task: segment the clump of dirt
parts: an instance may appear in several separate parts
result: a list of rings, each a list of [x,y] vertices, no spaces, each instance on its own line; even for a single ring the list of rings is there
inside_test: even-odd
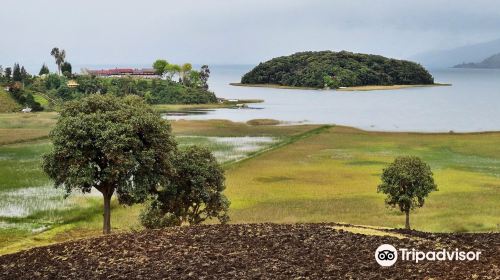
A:
[[[0,279],[6,279],[500,279],[500,233],[459,234],[435,234],[412,231],[393,230],[400,237],[360,234],[340,229],[338,224],[242,224],[238,225],[208,225],[172,228],[164,230],[152,230],[135,233],[118,234],[57,244],[33,249],[0,257]],[[380,267],[374,259],[375,249],[382,244],[391,244],[397,248],[406,248],[426,251],[446,248],[451,249],[482,251],[479,261],[423,261],[418,263],[398,260],[393,267]]]

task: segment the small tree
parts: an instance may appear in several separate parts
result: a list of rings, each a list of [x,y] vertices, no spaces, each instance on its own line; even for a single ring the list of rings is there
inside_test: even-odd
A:
[[[54,57],[56,65],[57,65],[58,69],[58,74],[61,75],[61,69],[62,65],[65,61],[65,59],[66,55],[65,50],[60,50],[59,48],[55,47],[51,50],[51,55]]]
[[[178,226],[184,224],[199,224],[209,218],[216,218],[222,223],[226,223],[229,219],[227,212],[230,204],[228,200],[222,193],[225,188],[224,181],[224,172],[210,151],[204,148],[193,146],[177,153],[174,162],[175,170],[174,175],[167,185],[158,191],[155,198],[141,215],[141,223],[148,228],[156,228],[168,226]]]
[[[166,68],[169,63],[165,60],[161,59],[157,59],[153,64],[153,68],[155,69],[156,74],[164,76],[165,75],[167,70]]]
[[[24,67],[25,66],[22,66],[20,71],[21,75],[21,80],[24,82],[28,81],[31,76],[30,75]]]
[[[11,80],[12,72],[12,68],[10,67],[6,67],[4,71],[4,76],[7,82],[10,82]]]
[[[203,65],[201,68],[200,74],[201,86],[203,88],[207,90],[208,90],[209,86],[208,85],[208,81],[210,74],[210,70],[208,66],[209,65]]]
[[[67,102],[61,112],[56,126],[50,135],[54,149],[43,157],[43,169],[54,181],[56,187],[64,187],[68,195],[73,190],[78,190],[84,193],[89,193],[93,187],[103,194],[104,202],[104,210],[103,233],[109,233],[111,229],[110,218],[110,204],[112,195],[116,192],[119,203],[130,204],[144,201],[150,192],[156,189],[158,185],[165,185],[172,171],[171,162],[176,147],[168,122],[138,97],[134,96],[128,96],[122,99],[107,95],[92,95],[77,101]]]
[[[50,72],[48,68],[45,63],[44,63],[41,68],[39,72],[39,76],[46,75],[48,75]]]
[[[183,83],[185,83],[187,82],[186,79],[192,69],[192,65],[189,63],[184,63],[180,68],[180,78]]]
[[[58,89],[63,83],[62,78],[56,74],[48,74],[47,78],[45,80],[45,85],[46,89],[50,90],[53,89]]]
[[[17,63],[15,63],[13,68],[13,72],[12,77],[13,81],[21,82],[22,80],[22,75],[20,65]]]
[[[181,66],[177,64],[170,64],[167,66],[169,78],[171,81],[176,74],[180,75],[181,70]]]
[[[434,182],[433,175],[429,165],[424,162],[419,158],[414,156],[397,157],[394,162],[384,169],[381,178],[382,182],[378,187],[377,192],[381,192],[387,195],[385,202],[390,206],[395,207],[399,207],[400,211],[406,213],[406,219],[405,228],[410,230],[409,214],[411,210],[424,205],[425,198],[433,191],[437,191],[437,187]]]
[[[71,78],[72,76],[72,67],[71,63],[67,62],[63,62],[61,66],[61,71],[64,76],[68,78]]]

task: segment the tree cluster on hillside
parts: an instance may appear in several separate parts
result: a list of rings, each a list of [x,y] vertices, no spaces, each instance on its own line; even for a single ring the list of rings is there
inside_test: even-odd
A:
[[[33,80],[33,76],[28,73],[24,66],[20,65],[19,63],[15,63],[13,67],[6,67],[5,70],[1,64],[0,67],[0,83],[4,85],[6,85],[12,82],[19,82],[25,84],[30,84]]]
[[[40,103],[36,102],[34,96],[34,92],[30,89],[36,78],[28,73],[25,68],[18,63],[15,63],[13,67],[7,67],[4,69],[0,65],[0,86],[4,86],[8,89],[9,93],[14,100],[18,103],[23,106],[30,107],[34,111],[39,111],[44,110]]]
[[[207,65],[203,65],[199,71],[193,70],[191,63],[186,63],[182,65],[172,64],[163,59],[158,59],[153,63],[153,67],[157,74],[170,81],[173,81],[173,79],[176,75],[179,76],[179,82],[187,86],[196,88],[200,88],[208,90],[208,80],[210,73],[210,71]]]
[[[72,65],[66,61],[66,51],[58,48],[53,48],[51,54],[54,58],[58,69],[57,73],[50,73],[47,65],[43,64],[39,72],[39,76],[32,76],[24,68],[17,63],[12,67],[4,68],[0,66],[0,85],[9,87],[15,100],[22,105],[30,107],[34,110],[42,110],[43,108],[34,98],[34,94],[38,93],[50,100],[49,105],[55,102],[59,103],[84,97],[90,94],[108,94],[116,96],[134,95],[142,97],[150,104],[204,104],[217,102],[217,98],[214,93],[208,90],[208,79],[210,75],[210,71],[207,65],[203,65],[199,71],[193,69],[191,64],[187,63],[182,65],[170,64],[165,60],[157,60],[153,65],[157,73],[163,76],[163,79],[146,79],[129,76],[123,77],[99,77],[91,75],[75,75],[72,71]],[[70,80],[76,81],[76,86],[68,86]],[[177,75],[179,80],[173,81]]]
[[[35,84],[38,91],[45,92],[51,96],[66,101],[81,98],[91,94],[108,94],[116,96],[134,95],[142,97],[150,104],[204,104],[218,102],[214,93],[202,88],[188,86],[173,81],[157,79],[145,79],[129,77],[112,78],[104,77],[98,77],[90,75],[76,75],[73,79],[78,85],[73,88],[67,86],[68,79],[63,76],[59,76],[55,74],[50,74]]]
[[[418,63],[402,60],[392,59],[377,55],[361,54],[344,51],[338,52],[326,51],[318,52],[301,52],[288,56],[277,57],[260,64],[242,77],[241,82],[245,84],[273,84],[289,86],[323,88],[328,87],[333,88],[370,85],[423,84],[433,84],[434,80],[430,73]]]
[[[51,56],[53,56],[58,69],[58,74],[61,75],[61,74],[68,78],[72,77],[72,67],[70,63],[66,61],[66,52],[65,50],[54,47],[51,51]],[[43,67],[43,65],[41,70],[42,72]]]
[[[191,147],[186,150],[179,150],[171,131],[170,124],[140,98],[135,96],[117,97],[110,95],[94,95],[65,103],[56,126],[50,135],[54,149],[43,157],[43,170],[54,180],[55,186],[64,188],[69,195],[74,189],[88,194],[93,187],[103,194],[104,208],[103,233],[111,232],[111,197],[116,194],[119,203],[129,205],[143,202],[149,198],[155,198],[151,204],[157,206],[154,213],[148,210],[149,219],[147,225],[154,227],[170,226],[185,222],[195,224],[212,217],[217,217],[222,222],[226,222],[229,203],[222,193],[224,189],[224,178],[223,171],[209,151],[202,148]],[[156,223],[155,221],[164,221],[166,216],[169,222]]]

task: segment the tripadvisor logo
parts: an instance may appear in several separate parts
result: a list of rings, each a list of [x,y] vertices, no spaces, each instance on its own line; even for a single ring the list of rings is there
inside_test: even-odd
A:
[[[391,245],[387,244],[382,244],[384,245],[379,246],[375,252],[375,258],[378,264],[385,267],[394,265],[398,258],[398,254],[396,248]]]
[[[429,251],[425,252],[412,249],[401,248],[398,250],[393,246],[389,244],[383,244],[376,249],[375,254],[375,259],[379,265],[386,267],[394,265],[398,259],[399,254],[401,261],[411,261],[417,263],[420,261],[442,261],[446,260],[451,261],[478,261],[481,253],[480,251],[460,251],[457,249],[451,251],[444,249],[436,251]]]

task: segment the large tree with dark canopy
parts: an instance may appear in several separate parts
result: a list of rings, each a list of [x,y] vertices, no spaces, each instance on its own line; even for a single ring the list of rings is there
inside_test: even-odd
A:
[[[386,202],[389,206],[398,207],[401,212],[405,213],[406,217],[405,228],[410,230],[410,224],[409,215],[411,210],[424,205],[425,199],[432,191],[437,191],[437,186],[434,181],[432,172],[430,166],[417,157],[413,156],[397,157],[388,167],[384,169],[381,178],[382,182],[378,187],[378,191],[387,195]]]
[[[112,196],[116,192],[119,203],[128,205],[144,201],[151,191],[156,189],[160,185],[166,185],[172,170],[171,161],[176,150],[176,144],[171,133],[170,125],[138,97],[128,96],[122,99],[108,95],[92,95],[77,101],[67,102],[61,112],[56,126],[50,135],[54,149],[43,157],[43,169],[55,182],[55,187],[64,187],[68,195],[73,190],[78,190],[84,193],[89,193],[93,187],[103,194],[104,202],[104,212],[103,233],[109,233],[111,229],[110,220],[110,205]]]

